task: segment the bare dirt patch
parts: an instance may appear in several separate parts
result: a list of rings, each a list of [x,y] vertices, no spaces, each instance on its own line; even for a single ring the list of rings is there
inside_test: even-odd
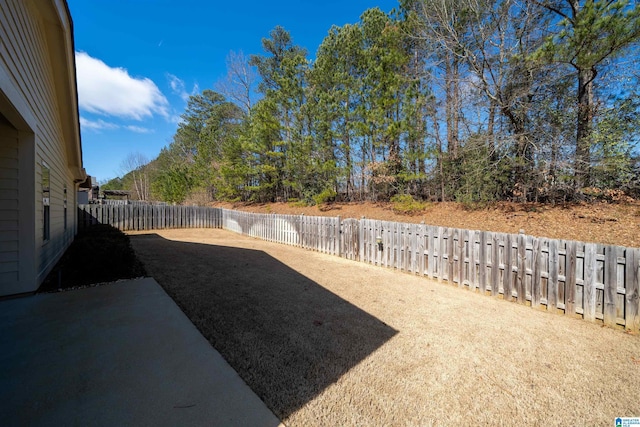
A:
[[[132,233],[131,243],[149,272],[169,293],[212,344],[271,409],[289,426],[369,425],[610,425],[616,416],[639,416],[638,387],[640,383],[640,338],[583,321],[555,315],[473,293],[443,283],[296,248],[252,239],[222,230],[190,229]]]
[[[624,203],[606,203],[600,202],[558,206],[535,204],[500,203],[476,210],[466,210],[462,204],[450,202],[428,204],[426,209],[413,215],[405,215],[394,212],[391,203],[339,203],[323,206],[300,207],[287,203],[255,204],[225,203],[216,203],[216,206],[253,212],[287,214],[300,214],[322,216],[340,216],[344,218],[359,218],[363,216],[367,218],[401,222],[416,223],[423,221],[427,224],[440,226],[511,233],[517,233],[521,230],[525,230],[526,234],[543,237],[609,244],[632,247],[640,247],[640,201]]]

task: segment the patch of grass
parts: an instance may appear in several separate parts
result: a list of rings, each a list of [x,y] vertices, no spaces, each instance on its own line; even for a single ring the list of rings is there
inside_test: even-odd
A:
[[[99,283],[145,276],[146,272],[144,267],[137,257],[130,244],[129,237],[114,227],[107,225],[96,225],[80,231],[73,242],[39,288],[39,292],[46,292]]]
[[[405,194],[396,194],[391,199],[392,207],[393,211],[399,214],[416,214],[425,210],[427,206],[427,203],[415,200],[411,195]]]

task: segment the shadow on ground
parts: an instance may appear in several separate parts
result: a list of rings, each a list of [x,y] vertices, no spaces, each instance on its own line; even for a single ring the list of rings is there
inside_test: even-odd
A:
[[[395,335],[397,331],[265,253],[260,251],[222,246],[172,241],[155,234],[131,236],[131,243],[150,275],[158,281],[204,335],[249,385],[282,420],[307,403]]]

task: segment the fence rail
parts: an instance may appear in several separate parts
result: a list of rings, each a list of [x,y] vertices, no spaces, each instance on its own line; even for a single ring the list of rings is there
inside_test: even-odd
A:
[[[631,331],[640,331],[640,249],[537,237],[520,234],[511,234],[374,220],[296,215],[258,214],[223,209],[175,206],[114,206],[86,205],[80,207],[80,226],[106,222],[123,230],[202,227],[209,228],[222,228],[252,237],[295,246],[452,283],[470,290],[557,313],[581,317],[589,321],[600,321],[609,326],[620,325]]]

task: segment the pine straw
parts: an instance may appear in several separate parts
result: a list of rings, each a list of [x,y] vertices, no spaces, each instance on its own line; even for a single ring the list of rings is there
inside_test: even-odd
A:
[[[282,245],[247,238],[221,230],[174,230],[131,236],[131,243],[149,272],[161,284],[208,339],[259,396],[288,426],[376,425],[611,425],[616,416],[640,416],[640,337],[576,319],[546,313],[422,278]]]

